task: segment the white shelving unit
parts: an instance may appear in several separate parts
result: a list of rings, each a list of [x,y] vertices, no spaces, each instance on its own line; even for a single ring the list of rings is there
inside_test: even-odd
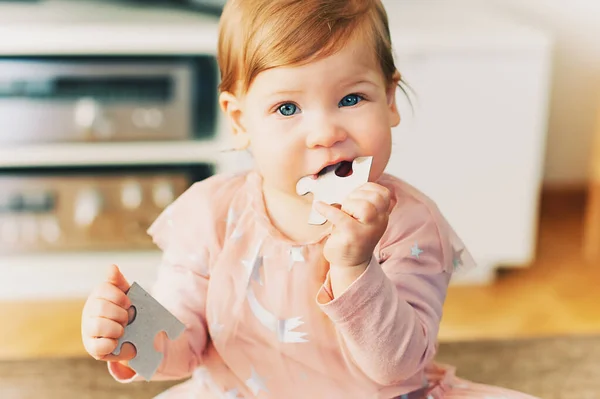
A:
[[[1,54],[19,55],[102,54],[123,54],[127,55],[144,54],[213,54],[216,48],[218,21],[215,17],[174,9],[163,9],[145,6],[141,1],[138,6],[133,6],[131,2],[103,2],[95,0],[45,0],[40,2],[0,3],[0,50]]]
[[[0,148],[0,167],[46,166],[77,166],[93,164],[100,165],[117,164],[121,165],[148,164],[175,164],[192,163],[200,161],[213,162],[218,162],[220,153],[226,148],[211,140],[192,142],[155,142],[121,143],[100,142],[92,144],[83,143],[61,144],[33,145]]]
[[[551,42],[545,35],[500,18],[496,13],[479,9],[464,2],[384,0],[388,10],[399,68],[418,94],[414,118],[405,103],[401,103],[404,122],[395,132],[396,146],[388,171],[409,181],[434,199],[469,246],[480,264],[478,271],[458,279],[454,283],[485,283],[492,279],[495,268],[500,264],[522,265],[532,259],[535,248],[537,196],[541,180],[541,168],[544,143]],[[0,55],[85,54],[212,54],[216,51],[218,20],[198,13],[128,6],[114,2],[105,3],[80,0],[46,0],[29,4],[1,3],[0,9]],[[150,252],[77,253],[0,257],[0,300],[82,297],[101,279],[111,263],[119,264],[129,279],[149,284],[153,277],[160,253]],[[59,165],[216,162],[218,171],[236,170],[249,164],[236,154],[219,152],[228,148],[226,124],[220,116],[214,140],[189,143],[138,143],[64,144],[0,148],[0,167]]]
[[[539,196],[542,184],[552,60],[552,39],[545,33],[512,21],[495,9],[473,0],[427,1],[409,1],[383,0],[388,7],[392,39],[395,46],[398,67],[415,92],[413,113],[406,101],[401,101],[402,124],[394,130],[395,148],[388,170],[404,179],[432,197],[471,251],[479,268],[454,279],[454,283],[486,283],[493,280],[498,267],[527,267],[535,257],[537,237]]]
[[[48,0],[41,2],[0,4],[0,43],[0,55],[20,56],[41,55],[147,55],[214,54],[216,50],[218,20],[214,17],[178,10],[128,6],[114,2],[106,3],[82,0]],[[0,300],[23,300],[53,298],[85,297],[93,286],[103,279],[109,265],[118,263],[129,280],[148,286],[152,281],[160,256],[159,251],[117,251],[113,252],[86,252],[35,254],[0,257]],[[239,167],[238,154],[225,152],[229,147],[223,118],[219,117],[214,138],[207,140],[199,140],[192,142],[161,142],[25,145],[0,147],[0,167],[25,167],[103,165],[214,163],[218,173]]]

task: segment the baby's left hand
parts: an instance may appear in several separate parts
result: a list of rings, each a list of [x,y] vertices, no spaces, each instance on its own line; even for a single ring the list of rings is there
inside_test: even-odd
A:
[[[369,182],[352,192],[341,204],[341,210],[333,206],[320,202],[315,205],[315,209],[333,224],[333,230],[324,247],[323,254],[332,267],[353,267],[368,264],[373,254],[375,247],[386,230],[389,218],[390,194],[388,189],[378,184]]]

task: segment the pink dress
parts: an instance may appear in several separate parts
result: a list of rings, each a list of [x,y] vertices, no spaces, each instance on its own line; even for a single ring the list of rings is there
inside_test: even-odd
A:
[[[473,267],[473,261],[465,247],[431,200],[406,183],[386,174],[378,182],[391,190],[393,207],[388,228],[378,245],[367,269],[343,294],[333,299],[328,281],[328,264],[321,254],[326,235],[313,242],[295,243],[286,238],[271,224],[264,206],[260,176],[253,171],[235,175],[217,175],[195,184],[162,213],[148,231],[165,256],[151,294],[188,327],[179,340],[164,342],[164,359],[155,376],[156,380],[192,378],[162,393],[159,398],[332,399],[405,399],[477,398],[488,399],[525,399],[531,396],[499,388],[477,384],[457,378],[452,367],[434,364],[438,331],[449,280],[456,269]],[[119,382],[130,382],[140,378],[118,379],[110,362],[109,370]]]

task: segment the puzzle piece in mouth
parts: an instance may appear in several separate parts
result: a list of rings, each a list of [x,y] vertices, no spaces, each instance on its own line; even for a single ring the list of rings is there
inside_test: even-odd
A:
[[[176,318],[157,301],[137,284],[134,281],[127,293],[135,310],[135,317],[125,328],[123,336],[119,339],[117,347],[113,352],[114,356],[120,354],[122,343],[129,342],[136,348],[136,356],[127,364],[147,381],[150,381],[158,368],[163,358],[163,353],[155,351],[154,342],[156,335],[160,332],[165,331],[169,339],[174,340],[184,331],[185,325]]]
[[[343,177],[337,175],[335,170],[331,170],[315,179],[313,176],[306,176],[300,179],[296,186],[296,190],[297,194],[303,196],[311,192],[313,193],[313,208],[309,217],[309,224],[318,225],[324,224],[327,220],[321,214],[314,209],[314,204],[319,201],[329,204],[339,204],[353,191],[362,185],[368,182],[373,158],[372,156],[356,158],[353,162],[352,167],[352,175]]]

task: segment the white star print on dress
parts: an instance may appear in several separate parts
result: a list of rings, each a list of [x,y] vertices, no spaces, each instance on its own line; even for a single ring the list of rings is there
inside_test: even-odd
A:
[[[211,375],[207,369],[203,367],[198,367],[200,368],[195,369],[193,373],[193,380],[199,389],[203,390],[207,388],[214,390],[216,385],[212,379]]]
[[[411,256],[413,256],[419,259],[421,253],[425,252],[419,248],[418,243],[415,243],[413,247],[411,247]]]
[[[279,341],[285,343],[296,343],[309,342],[304,337],[308,334],[303,332],[295,332],[294,329],[304,324],[300,317],[280,320],[262,306],[256,297],[252,289],[249,289],[247,293],[247,299],[251,310],[255,317],[269,330],[275,333]]]
[[[225,399],[238,399],[242,397],[238,396],[239,392],[237,389],[233,389],[228,391],[227,391],[223,394],[222,398]]]
[[[299,262],[305,262],[305,259],[302,252],[303,251],[303,247],[299,246],[301,247],[292,247],[289,252],[290,254],[290,259],[289,269],[290,271],[293,267],[294,263]]]
[[[248,288],[252,280],[257,282],[262,285],[263,285],[260,275],[260,268],[262,265],[263,257],[259,254],[262,246],[262,241],[257,246],[255,251],[251,259],[242,260],[242,263],[245,267],[248,278]]]
[[[240,227],[239,226],[235,228],[230,237],[230,239],[235,240],[237,240],[242,237],[243,234]]]
[[[269,392],[266,386],[264,379],[259,375],[258,375],[253,367],[251,367],[251,376],[245,383],[247,387],[251,390],[254,395],[257,395],[260,391]]]
[[[454,269],[457,269],[458,267],[463,265],[462,256],[464,249],[456,250],[453,246],[452,251],[453,255],[452,256],[452,260]]]
[[[227,215],[227,221],[226,219],[227,226],[227,230],[230,230],[232,226],[236,223],[239,216],[233,208],[230,208]],[[233,240],[237,240],[242,237],[242,232],[240,227],[236,225],[233,231],[229,237]]]
[[[230,228],[237,219],[238,216],[233,208],[230,208],[228,211],[227,218],[226,223],[227,221],[227,228]]]

